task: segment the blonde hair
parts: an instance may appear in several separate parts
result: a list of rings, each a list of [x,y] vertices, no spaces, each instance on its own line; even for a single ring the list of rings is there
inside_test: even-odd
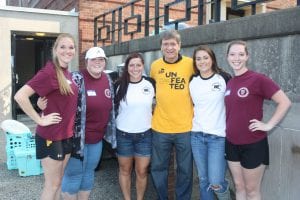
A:
[[[75,47],[75,41],[74,37],[70,34],[66,33],[61,33],[57,38],[53,46],[52,53],[52,59],[55,66],[56,73],[59,87],[60,93],[63,95],[67,95],[74,94],[70,85],[67,81],[65,76],[64,75],[62,67],[60,66],[56,52],[57,47],[59,42],[64,38],[70,38],[73,42]]]

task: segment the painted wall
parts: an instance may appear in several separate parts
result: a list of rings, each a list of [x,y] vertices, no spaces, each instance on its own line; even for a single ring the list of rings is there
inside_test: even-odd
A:
[[[218,64],[228,72],[232,72],[226,61],[226,48],[229,41],[237,39],[242,39],[248,41],[250,57],[248,65],[253,70],[263,73],[267,75],[277,82],[293,102],[292,106],[284,120],[271,132],[269,137],[270,149],[270,165],[267,169],[263,181],[263,199],[268,200],[280,199],[291,200],[299,199],[300,193],[298,185],[300,180],[300,103],[300,58],[299,54],[300,50],[300,7],[283,10],[241,18],[214,24],[205,25],[180,31],[182,38],[182,54],[191,56],[195,47],[201,44],[208,44],[215,52],[218,60]],[[146,73],[149,74],[149,68],[152,61],[161,57],[159,41],[159,37],[153,36],[151,37],[122,43],[105,47],[104,49],[109,59],[109,69],[117,70],[116,66],[124,61],[129,52],[140,52],[144,55],[146,68]],[[275,104],[267,100],[264,105],[264,116],[265,120],[270,118],[275,109]]]
[[[1,46],[0,57],[0,121],[11,118],[11,72],[11,64],[13,59],[11,57],[11,31],[45,32],[52,33],[58,33],[65,32],[73,34],[77,42],[78,40],[78,14],[69,12],[61,11],[56,11],[37,9],[28,8],[12,7],[0,7],[0,42]],[[76,57],[71,64],[71,69],[73,70],[78,69],[78,52]]]

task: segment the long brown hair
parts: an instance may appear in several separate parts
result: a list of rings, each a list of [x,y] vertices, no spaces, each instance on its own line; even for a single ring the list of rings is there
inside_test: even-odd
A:
[[[64,38],[70,38],[73,42],[75,47],[75,40],[73,36],[71,34],[67,33],[61,33],[57,38],[53,46],[52,53],[52,60],[55,66],[56,73],[59,86],[60,93],[63,95],[67,95],[74,94],[71,87],[68,83],[65,76],[64,75],[62,67],[60,66],[56,52],[57,46],[58,48],[58,43]],[[75,48],[76,50],[76,47]]]
[[[128,86],[130,82],[130,78],[128,70],[129,64],[130,61],[135,58],[139,58],[144,66],[144,61],[143,56],[139,53],[131,53],[126,59],[123,71],[121,76],[117,82],[117,84],[119,87],[116,94],[115,98],[115,102],[118,108],[118,106],[121,100],[126,100],[126,97]]]
[[[219,73],[224,71],[218,66],[215,54],[211,48],[206,45],[200,45],[202,46],[198,46],[194,51],[193,56],[193,67],[195,74],[199,74],[200,73],[196,65],[196,55],[198,51],[203,51],[207,52],[210,57],[212,61],[212,71],[215,73]]]

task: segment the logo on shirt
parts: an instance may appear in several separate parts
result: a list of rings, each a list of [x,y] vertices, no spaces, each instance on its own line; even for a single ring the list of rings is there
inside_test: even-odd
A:
[[[163,69],[165,68],[161,68],[158,73],[159,74],[163,74],[165,70]]]
[[[143,94],[148,95],[149,95],[151,91],[149,87],[147,86],[146,85],[143,89]]]
[[[221,89],[221,84],[218,82],[214,83],[212,85],[212,91],[220,91]]]
[[[177,72],[169,72],[165,73],[165,78],[168,79],[169,79],[169,85],[171,89],[179,90],[183,90],[185,87],[186,82],[184,78],[180,77]]]
[[[104,93],[107,98],[111,98],[111,94],[110,89],[106,89],[105,88]]]
[[[242,98],[244,98],[248,96],[249,94],[249,90],[245,87],[240,88],[237,92],[237,95]]]
[[[167,71],[163,68],[161,68],[157,73],[161,75],[158,78],[157,83],[160,84],[164,85],[167,84],[169,85],[170,89],[178,90],[182,90],[185,89],[186,83],[186,82],[185,78],[180,76],[181,75],[177,72],[169,72]]]

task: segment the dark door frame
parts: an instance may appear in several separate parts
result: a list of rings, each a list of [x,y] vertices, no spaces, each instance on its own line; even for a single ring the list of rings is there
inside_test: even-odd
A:
[[[15,67],[16,59],[16,33],[12,33],[11,36],[11,64],[12,78],[12,82],[11,86],[12,86],[11,100],[12,116],[13,119],[17,119],[16,104],[16,102],[14,100],[14,95],[16,92],[16,85],[18,82],[18,78],[16,72],[16,65]]]
[[[40,57],[33,58],[31,58],[36,60],[34,61],[41,61],[37,64],[40,66],[35,65],[34,68],[35,73],[42,67],[49,58],[46,57],[45,54],[49,55],[51,53],[52,45],[50,46],[49,44],[54,42],[58,35],[57,33],[48,33],[47,32],[45,36],[38,36],[37,37],[36,32],[33,32],[11,31],[11,63],[12,81],[11,88],[12,86],[11,101],[11,106],[12,118],[16,120],[17,120],[18,116],[18,106],[16,102],[14,100],[14,96],[16,92],[17,88],[17,84],[19,84],[19,78],[20,78],[17,72],[17,46],[18,40],[28,38],[32,38],[32,42],[36,43],[36,44],[41,42],[43,43],[42,47],[43,51],[43,55],[36,53]],[[36,47],[35,52],[39,51]]]

